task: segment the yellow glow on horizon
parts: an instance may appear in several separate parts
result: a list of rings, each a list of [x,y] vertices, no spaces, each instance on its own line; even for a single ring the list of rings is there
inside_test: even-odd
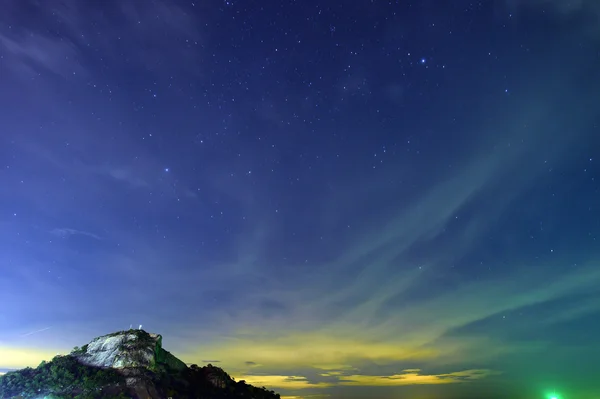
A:
[[[345,335],[317,331],[309,333],[281,332],[279,336],[267,337],[247,332],[238,336],[188,351],[184,360],[192,363],[199,358],[212,358],[219,359],[225,370],[230,371],[236,380],[244,380],[248,383],[257,386],[264,386],[270,389],[299,390],[343,386],[379,386],[432,385],[465,383],[483,378],[496,373],[490,370],[467,370],[452,372],[445,374],[427,374],[416,368],[405,369],[399,368],[395,375],[370,375],[363,373],[362,364],[372,364],[389,365],[432,360],[460,351],[461,342],[448,342],[443,346],[424,348],[409,342],[393,341],[377,341],[365,339],[357,334],[353,336],[346,330]],[[328,381],[310,380],[299,370],[312,369]]]
[[[199,358],[218,358],[224,369],[237,380],[245,380],[248,384],[275,389],[301,390],[324,389],[335,386],[378,386],[433,385],[467,382],[487,377],[495,372],[488,370],[466,370],[437,375],[424,373],[419,369],[399,369],[397,373],[392,375],[368,375],[363,373],[360,366],[362,362],[367,361],[372,363],[387,364],[433,359],[443,353],[440,349],[420,349],[407,343],[364,340],[359,336],[332,337],[318,332],[304,334],[289,332],[273,339],[259,338],[248,335],[199,348],[181,357],[188,363],[194,363]],[[0,347],[1,367],[20,369],[28,366],[35,367],[43,360],[51,360],[59,351],[42,350],[33,348],[20,348]],[[327,381],[311,381],[299,371],[307,368],[318,370]]]
[[[254,342],[250,339],[236,340],[228,345],[212,346],[201,351],[210,350],[208,357],[218,354],[224,368],[237,381],[243,380],[254,386],[275,390],[292,391],[293,396],[283,396],[284,399],[319,399],[329,397],[322,391],[335,386],[359,387],[384,387],[418,385],[435,385],[465,383],[487,377],[496,373],[490,370],[466,370],[441,374],[427,374],[416,368],[402,370],[392,375],[366,375],[361,373],[359,365],[363,359],[395,362],[410,359],[428,358],[437,354],[432,351],[412,350],[399,344],[367,341],[361,342],[357,339],[333,339],[312,334],[303,336],[294,334],[273,340]],[[32,348],[18,348],[0,347],[1,367],[20,369],[28,366],[35,367],[43,360],[50,360],[59,352]],[[328,381],[311,380],[297,371],[303,368],[321,369],[321,377],[328,378]],[[311,394],[298,396],[297,391],[306,391]],[[263,375],[259,374],[264,367],[265,371]],[[256,364],[247,365],[250,360]],[[294,340],[301,341],[295,345]]]
[[[237,372],[248,369],[245,363],[249,361],[270,367],[286,370],[302,367],[310,367],[328,371],[351,370],[356,361],[366,360],[385,363],[399,361],[432,359],[441,354],[438,350],[412,347],[401,342],[373,342],[357,338],[344,338],[315,334],[291,334],[269,340],[237,339],[226,341],[209,346],[196,348],[188,351],[183,360],[187,362],[193,362],[199,358],[217,358],[223,363],[235,368]]]
[[[304,377],[300,376],[272,375],[242,375],[234,377],[237,381],[243,380],[247,383],[259,387],[264,386],[270,388],[302,389],[311,388],[324,388],[333,386],[333,384],[324,382],[312,383]]]
[[[356,386],[392,386],[415,385],[431,385],[448,384],[465,382],[483,378],[497,373],[490,370],[464,370],[464,371],[435,375],[424,375],[412,370],[412,372],[387,376],[355,375],[345,376],[343,381],[339,385]]]
[[[339,371],[331,371],[326,373],[322,373],[319,375],[327,377],[330,376],[334,376],[334,377],[343,375],[343,373]]]
[[[243,380],[252,385],[257,386],[264,386],[270,388],[299,389],[324,388],[335,386],[377,386],[381,387],[390,386],[423,385],[433,385],[463,383],[484,378],[498,373],[491,370],[481,369],[475,369],[435,375],[420,374],[420,370],[416,370],[388,376],[370,375],[339,375],[342,381],[336,382],[323,382],[311,383],[307,378],[300,376],[272,375],[243,375],[235,376],[236,380]]]
[[[320,364],[314,367],[317,368],[321,370],[329,371],[329,370],[333,371],[346,370],[351,370],[355,368],[351,366],[344,364]]]
[[[249,384],[270,389],[299,390],[324,389],[335,386],[390,386],[413,385],[434,385],[467,382],[487,377],[495,372],[488,370],[466,370],[437,375],[424,373],[419,369],[399,369],[397,373],[392,375],[369,375],[362,373],[361,366],[362,362],[389,364],[434,359],[441,354],[445,354],[450,348],[421,349],[408,343],[364,340],[359,336],[349,337],[329,336],[322,333],[289,333],[269,339],[262,337],[258,338],[247,335],[198,348],[180,357],[187,363],[194,363],[203,358],[211,358],[218,359],[223,368],[237,380],[244,380]],[[31,348],[18,348],[0,347],[1,367],[20,369],[28,366],[35,367],[43,360],[51,360],[59,351],[42,350]],[[310,380],[299,371],[307,368],[317,370],[317,374],[328,379],[327,381]],[[315,394],[298,398],[314,398]]]
[[[36,367],[44,360],[49,361],[62,351],[58,350],[44,350],[33,348],[23,348],[2,346],[0,349],[0,367],[11,369],[19,369],[27,367]]]

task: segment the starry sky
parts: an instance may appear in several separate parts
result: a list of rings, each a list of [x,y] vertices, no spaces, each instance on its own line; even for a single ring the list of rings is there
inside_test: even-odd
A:
[[[145,330],[163,334],[165,347],[187,363],[219,365],[237,379],[276,390],[288,399],[372,399],[545,398],[555,390],[560,398],[597,399],[600,314],[600,5],[594,0],[403,1],[111,0],[0,0],[0,370],[32,366],[103,334],[142,324]]]

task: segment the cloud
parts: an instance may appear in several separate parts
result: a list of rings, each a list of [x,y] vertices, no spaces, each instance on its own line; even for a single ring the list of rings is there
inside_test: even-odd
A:
[[[420,370],[405,370],[405,373],[386,376],[358,375],[352,375],[346,376],[341,380],[340,384],[350,386],[393,386],[416,385],[432,385],[462,383],[480,379],[499,374],[500,373],[490,370],[476,370],[474,369],[444,374],[434,375],[424,375],[419,373]]]
[[[141,178],[135,175],[130,169],[122,168],[111,168],[106,171],[108,175],[116,180],[125,182],[129,185],[134,188],[145,188],[150,187],[150,184]]]
[[[469,336],[446,339],[445,335],[455,329],[492,316],[501,317],[503,312],[510,312],[533,305],[547,303],[576,293],[593,292],[600,282],[600,272],[597,267],[598,262],[594,261],[580,268],[577,273],[569,271],[562,274],[549,276],[542,268],[528,268],[527,274],[517,272],[509,273],[502,279],[496,277],[464,284],[446,293],[430,293],[431,297],[402,306],[402,301],[386,303],[397,295],[397,291],[383,289],[364,302],[328,322],[322,322],[321,327],[311,332],[281,331],[274,333],[240,331],[239,338],[228,338],[222,342],[215,340],[208,346],[202,346],[187,354],[191,359],[199,353],[220,355],[223,363],[244,371],[245,359],[252,358],[262,365],[279,369],[311,368],[338,371],[354,367],[359,369],[366,361],[381,364],[413,363],[417,362],[459,364],[467,354],[469,359],[483,362],[520,348],[505,342],[492,342]],[[426,285],[426,280],[415,280],[414,284],[421,286]],[[600,308],[595,307],[586,310],[592,312]],[[382,314],[380,321],[376,316],[378,312]],[[291,322],[280,320],[281,325]],[[320,305],[312,302],[313,308]]]
[[[256,386],[263,386],[275,388],[298,389],[305,389],[324,388],[331,387],[332,383],[323,383],[325,382],[313,383],[309,382],[305,377],[299,376],[271,375],[245,375],[237,377],[237,379],[246,381],[249,384]]]
[[[142,6],[137,1],[107,1],[102,3],[102,9],[72,0],[51,0],[41,3],[31,0],[9,0],[3,3],[3,15],[0,20],[11,28],[0,32],[0,45],[8,52],[9,57],[5,56],[4,61],[12,64],[15,70],[28,70],[36,75],[42,68],[65,78],[89,78],[96,64],[119,60],[122,68],[132,67],[152,71],[158,76],[170,76],[175,73],[185,73],[189,76],[198,76],[200,62],[199,54],[204,42],[204,35],[200,30],[200,25],[192,16],[190,11],[172,2],[150,0]],[[102,59],[92,59],[89,54],[102,54]],[[42,30],[40,26],[52,26],[54,30]],[[165,59],[180,61],[166,63]]]
[[[80,62],[78,52],[75,44],[68,39],[58,38],[36,34],[8,36],[0,33],[0,48],[4,49],[7,55],[4,59],[12,70],[27,77],[34,77],[44,70],[65,78],[74,76],[85,77],[87,72]]]
[[[32,162],[39,164],[43,171],[29,178],[29,184],[25,186],[16,181],[14,182],[16,195],[22,195],[27,203],[33,203],[45,213],[60,213],[62,205],[73,201],[74,196],[91,206],[101,198],[109,202],[115,196],[109,194],[119,195],[125,192],[133,194],[127,198],[141,198],[157,202],[162,200],[197,201],[200,207],[212,199],[207,196],[200,199],[197,189],[180,178],[185,174],[178,170],[167,169],[161,160],[144,151],[136,149],[135,143],[123,136],[118,141],[108,145],[105,139],[100,139],[87,129],[84,122],[73,116],[68,128],[55,131],[50,135],[44,134],[25,136],[16,134],[12,140],[15,147]],[[88,212],[83,218],[95,217],[101,210],[95,207],[93,212]],[[93,156],[83,156],[87,151],[93,151]],[[43,192],[49,192],[53,201],[47,201],[47,194]],[[61,110],[57,110],[57,118],[62,117]],[[103,221],[115,220],[108,215]],[[133,158],[130,154],[134,151],[138,155]],[[51,189],[61,185],[61,190]],[[69,207],[71,212],[77,210]],[[55,204],[49,207],[49,202]]]
[[[275,388],[282,388],[288,390],[304,390],[320,388],[329,388],[335,386],[347,386],[380,387],[418,385],[430,385],[451,384],[471,382],[492,376],[501,374],[499,372],[485,369],[472,369],[449,373],[432,375],[421,374],[419,369],[405,370],[403,373],[383,376],[379,375],[354,374],[346,375],[334,375],[334,380],[327,382],[322,381],[318,382],[312,381],[303,376],[285,375],[255,375],[249,374],[237,376],[236,379],[245,381],[250,384],[258,386],[265,386]]]
[[[58,236],[62,238],[67,238],[71,236],[77,235],[89,237],[97,240],[101,240],[102,238],[96,234],[80,230],[69,228],[56,228],[51,231],[51,234]]]
[[[156,190],[170,198],[197,200],[199,197],[197,191],[187,186],[176,178],[177,172],[172,171],[156,162],[150,161],[143,162],[138,159],[136,162],[124,163],[117,167],[105,165],[97,166],[91,166],[91,170],[101,176],[107,177],[132,189],[137,189]]]
[[[548,10],[550,10],[563,15],[569,15],[582,12],[591,12],[595,13],[600,12],[600,4],[595,0],[570,0],[566,1],[560,0],[507,0],[508,4],[514,7],[539,7]]]
[[[574,29],[579,33],[584,33],[596,38],[600,38],[600,2],[593,0],[506,0],[506,4],[512,12],[527,11],[538,11],[561,22],[575,22],[569,27]]]

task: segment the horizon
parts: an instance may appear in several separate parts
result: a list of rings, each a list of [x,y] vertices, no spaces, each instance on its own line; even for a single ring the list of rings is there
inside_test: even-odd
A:
[[[163,335],[163,347],[187,364],[214,364],[236,379],[277,391],[285,399],[551,399],[596,399],[600,392],[594,365],[600,346],[593,334],[600,326],[600,3],[594,0],[415,1],[295,2],[149,0],[142,5],[136,0],[47,0],[5,0],[0,18],[0,270],[0,372],[39,364],[99,336],[133,325]]]
[[[252,380],[255,376],[242,375],[238,377],[230,375],[235,381],[239,381],[243,380],[252,385],[259,387],[264,386],[260,384],[269,381],[265,379],[259,378]],[[131,327],[123,330],[117,330],[103,334],[93,338],[88,342],[86,344],[104,336],[136,330],[140,330],[150,334],[158,334],[164,338],[164,336],[158,332],[148,331],[140,327],[136,328]],[[330,394],[312,394],[308,395],[303,395],[299,396],[295,395],[282,395],[281,399],[301,399],[305,398],[310,399],[315,399],[331,397]],[[216,362],[216,366],[219,367],[220,360],[201,360],[200,362],[194,363],[185,363],[189,367],[194,364],[201,366],[209,365]],[[12,371],[17,371],[21,369],[8,369],[0,368],[0,376]],[[63,353],[56,353],[55,356],[63,356],[71,353],[72,349],[61,352]],[[549,399],[554,399],[558,396],[554,393],[549,395]],[[52,359],[48,358],[46,359],[42,359],[42,361],[51,361]],[[163,346],[163,349],[169,350],[168,349]],[[249,377],[251,381],[245,379]],[[27,366],[31,368],[36,366]],[[74,346],[79,348],[79,345]],[[270,376],[262,376],[265,377],[272,377]],[[44,331],[48,329],[43,329]]]

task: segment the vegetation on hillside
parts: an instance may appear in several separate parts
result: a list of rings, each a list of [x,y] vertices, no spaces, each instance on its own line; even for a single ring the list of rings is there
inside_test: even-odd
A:
[[[53,399],[132,399],[129,389],[126,387],[124,374],[115,369],[103,369],[80,364],[74,356],[66,356],[57,356],[50,362],[42,362],[36,369],[28,368],[8,373],[0,377],[0,399],[18,398],[23,399],[41,398],[45,395]],[[167,373],[163,372],[156,373],[149,370],[141,371],[146,380],[152,383],[165,398],[190,399],[235,399],[242,398],[265,399],[280,399],[280,395],[263,387],[258,388],[241,381],[235,381],[222,369],[210,365],[202,367],[192,365],[183,371]]]
[[[7,373],[0,377],[0,399],[19,397],[26,399],[38,397],[42,395],[51,394],[53,398],[59,399],[74,398],[80,399],[121,398],[128,398],[128,396],[115,396],[113,390],[125,386],[125,381],[123,377],[118,371],[111,369],[104,369],[83,365],[71,356],[57,356],[50,362],[43,362],[36,368],[28,368]]]
[[[264,387],[260,388],[248,384],[244,381],[234,381],[226,372],[219,368],[209,365],[202,367],[192,364],[184,373],[185,380],[190,383],[192,391],[182,397],[205,399],[231,399],[242,398],[265,399],[280,399],[280,395]],[[168,395],[174,398],[180,397],[174,392],[174,395]]]

